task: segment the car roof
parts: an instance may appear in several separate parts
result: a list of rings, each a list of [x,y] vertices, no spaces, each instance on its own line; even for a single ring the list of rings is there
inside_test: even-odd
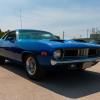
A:
[[[37,30],[29,29],[16,29],[15,31],[19,32],[22,31],[29,31],[40,32],[45,32],[49,33],[51,32],[41,30]]]

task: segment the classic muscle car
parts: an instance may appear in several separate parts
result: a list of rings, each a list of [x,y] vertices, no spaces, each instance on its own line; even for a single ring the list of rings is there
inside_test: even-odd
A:
[[[49,32],[37,30],[33,30],[17,29],[19,30],[12,31],[4,35],[0,40],[0,62],[1,64],[5,62],[6,58],[8,60],[19,62],[22,63],[25,67],[26,72],[29,77],[35,79],[40,77],[42,72],[45,70],[49,70],[55,68],[64,67],[67,69],[79,70],[83,70],[90,67],[94,65],[99,61],[100,61],[100,46],[95,44],[87,43],[71,40],[61,40],[59,39],[51,33]]]

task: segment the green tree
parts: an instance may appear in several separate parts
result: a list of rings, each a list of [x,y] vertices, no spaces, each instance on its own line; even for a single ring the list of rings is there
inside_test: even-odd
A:
[[[6,33],[4,32],[3,32],[0,28],[0,38]]]

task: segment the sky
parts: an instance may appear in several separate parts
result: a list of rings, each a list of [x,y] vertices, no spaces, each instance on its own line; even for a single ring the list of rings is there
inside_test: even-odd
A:
[[[4,31],[9,30],[7,29],[12,30],[21,28],[21,24],[20,17],[21,14],[22,22],[22,28],[27,29],[32,29],[43,30],[51,32],[62,37],[63,30],[65,32],[65,36],[66,40],[68,38],[86,37],[87,35],[87,29],[91,30],[94,27],[99,29],[100,27],[100,0],[0,0],[0,28]]]

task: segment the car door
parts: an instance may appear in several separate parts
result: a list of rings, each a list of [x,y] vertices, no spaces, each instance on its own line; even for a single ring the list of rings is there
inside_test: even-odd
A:
[[[0,50],[1,54],[0,55],[1,55],[7,58],[14,60],[18,60],[18,62],[21,58],[20,54],[17,52],[18,50],[17,51],[18,47],[16,44],[17,36],[16,37],[16,32],[14,31],[9,33],[5,36],[6,37],[2,39],[2,48]]]

